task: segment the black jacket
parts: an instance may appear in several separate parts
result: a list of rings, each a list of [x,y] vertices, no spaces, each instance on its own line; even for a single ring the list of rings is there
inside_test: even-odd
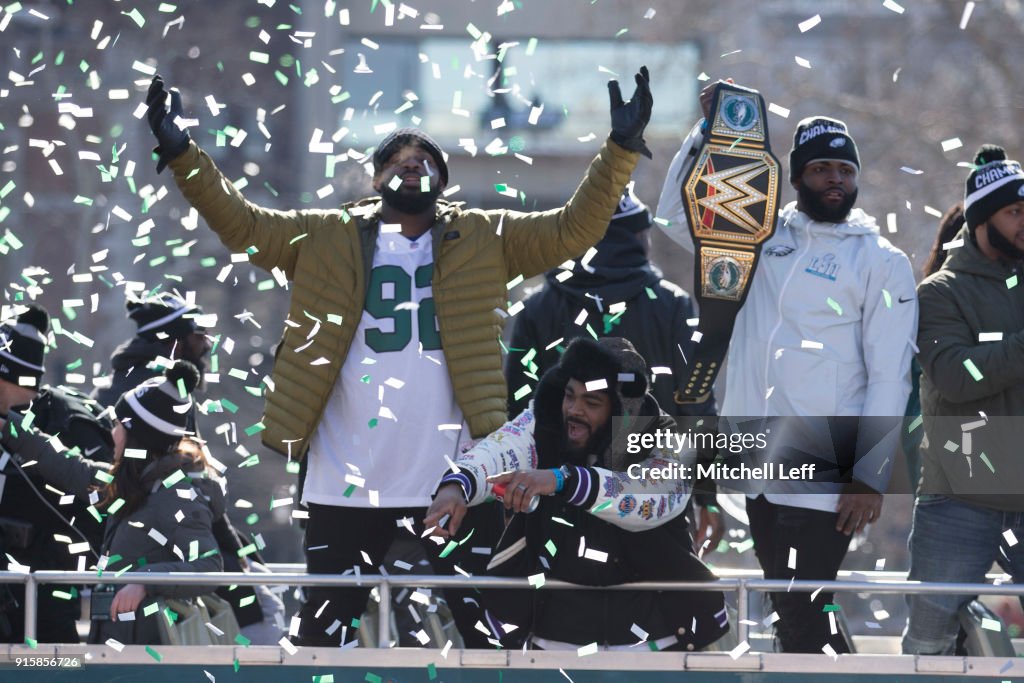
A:
[[[588,324],[598,337],[615,336],[628,338],[651,368],[670,368],[671,374],[654,374],[651,392],[665,411],[674,416],[715,415],[714,398],[702,404],[679,405],[672,395],[686,377],[684,356],[691,357],[693,349],[692,335],[694,330],[686,322],[696,316],[690,295],[674,284],[661,278],[661,273],[650,263],[637,240],[610,241],[606,239],[588,265],[592,273],[576,261],[571,277],[559,283],[558,276],[565,271],[555,269],[547,273],[545,286],[524,300],[524,309],[516,315],[505,369],[509,399],[509,415],[517,415],[528,406],[533,393],[515,395],[525,385],[535,388],[537,379],[527,376],[529,361],[525,367],[521,361],[533,350],[532,362],[538,366],[534,374],[538,378],[557,363],[561,352],[572,338],[589,335]],[[609,313],[609,307],[617,303],[626,303],[625,311],[618,315]],[[588,313],[582,325],[575,323],[582,310]],[[549,345],[560,339],[564,340],[548,350]]]
[[[46,488],[46,483],[31,465],[21,468],[11,459],[1,473],[6,477],[0,504],[0,516],[6,520],[4,533],[0,538],[2,549],[23,564],[30,565],[33,569],[72,570],[77,568],[77,557],[69,553],[68,545],[55,539],[54,534],[70,537],[73,544],[88,540],[94,550],[98,550],[103,535],[102,524],[95,519],[80,498],[62,506],[61,496]],[[43,386],[31,404],[32,427],[48,434],[56,435],[67,448],[77,447],[82,455],[96,461],[110,463],[113,459],[113,442],[109,424],[99,420],[83,407],[85,397],[57,387]],[[32,526],[27,548],[14,538],[18,520]],[[20,413],[27,414],[29,407],[18,407]],[[13,423],[14,430],[21,426]],[[0,565],[7,566],[4,559]],[[74,528],[68,523],[73,520]]]

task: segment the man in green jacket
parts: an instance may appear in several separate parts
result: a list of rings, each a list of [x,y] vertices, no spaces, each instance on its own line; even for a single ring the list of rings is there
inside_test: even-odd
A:
[[[964,205],[966,221],[941,269],[919,284],[920,318],[918,342],[922,373],[920,389],[924,427],[922,480],[918,492],[910,541],[911,559],[910,579],[916,581],[982,583],[995,561],[1019,583],[1024,577],[1024,475],[1020,441],[1024,428],[1024,286],[1019,280],[1024,273],[1024,172],[1017,161],[1008,161],[1002,148],[986,145],[980,149],[967,182]],[[957,612],[972,596],[928,594],[908,596],[910,616],[903,640],[903,653],[944,655],[953,653],[958,627]]]
[[[250,262],[265,269],[280,269],[293,284],[288,324],[277,355],[265,412],[263,442],[294,459],[308,458],[302,502],[310,508],[305,541],[308,572],[339,573],[356,566],[374,570],[401,525],[418,534],[413,525],[423,517],[438,475],[471,439],[479,439],[504,424],[506,400],[499,340],[509,280],[536,275],[586,250],[600,239],[641,153],[651,156],[642,138],[652,105],[646,66],[641,68],[632,100],[623,102],[617,82],[610,82],[612,132],[572,198],[563,208],[535,213],[466,209],[438,198],[449,180],[446,157],[432,137],[417,129],[396,129],[373,152],[373,187],[381,194],[328,210],[277,211],[248,203],[176,122],[182,112],[181,95],[155,76],[147,97],[148,121],[158,141],[158,171],[169,165],[179,189],[231,251],[251,251]],[[301,613],[297,643],[334,646],[351,638],[353,622],[365,607],[366,590],[313,589]],[[467,642],[476,621],[462,617],[459,628]],[[458,620],[460,603],[449,600]]]

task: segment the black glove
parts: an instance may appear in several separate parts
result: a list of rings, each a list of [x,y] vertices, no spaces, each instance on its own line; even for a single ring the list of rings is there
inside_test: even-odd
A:
[[[631,101],[623,102],[619,85],[617,80],[611,80],[608,84],[610,100],[612,130],[610,136],[612,140],[624,148],[641,153],[650,159],[653,155],[646,145],[642,134],[650,119],[653,102],[649,84],[649,73],[646,66],[642,66],[639,73],[635,75],[636,88]]]
[[[167,163],[183,153],[189,147],[190,137],[187,131],[179,128],[175,121],[183,112],[180,92],[176,88],[170,91],[171,101],[169,111],[166,105],[167,92],[161,75],[156,75],[152,80],[146,99],[148,108],[147,117],[150,127],[158,142],[158,146],[153,150],[159,157],[157,164],[157,172],[160,173],[166,167]]]

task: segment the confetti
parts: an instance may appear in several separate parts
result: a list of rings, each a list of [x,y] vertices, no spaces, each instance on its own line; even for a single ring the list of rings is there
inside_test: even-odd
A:
[[[597,642],[594,642],[578,648],[577,651],[578,656],[581,657],[596,654],[599,650]]]
[[[985,378],[972,360],[968,358],[963,361],[964,366],[973,378],[976,381],[980,381]]]
[[[802,34],[803,33],[813,28],[821,23],[821,16],[817,14],[812,17],[802,22],[797,26]]]
[[[945,140],[941,142],[943,152],[946,152],[958,149],[964,145],[960,139],[961,138],[950,138],[952,139]]]

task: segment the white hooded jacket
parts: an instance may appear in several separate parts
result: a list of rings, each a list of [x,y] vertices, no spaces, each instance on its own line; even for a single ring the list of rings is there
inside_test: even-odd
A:
[[[728,353],[725,395],[721,415],[734,417],[815,416],[903,416],[911,387],[909,375],[918,315],[914,277],[908,258],[881,235],[873,218],[859,209],[853,209],[842,224],[817,222],[797,209],[794,201],[780,211],[775,235],[763,244],[760,260],[745,303],[737,317]],[[700,128],[695,126],[672,161],[659,200],[656,223],[675,241],[692,253],[694,249],[679,191],[694,145],[700,145]],[[853,477],[884,493],[898,448],[899,432],[895,429],[858,460]],[[773,503],[834,512],[840,486],[836,484],[831,494],[764,494]],[[792,482],[791,491],[822,491],[825,485]]]

